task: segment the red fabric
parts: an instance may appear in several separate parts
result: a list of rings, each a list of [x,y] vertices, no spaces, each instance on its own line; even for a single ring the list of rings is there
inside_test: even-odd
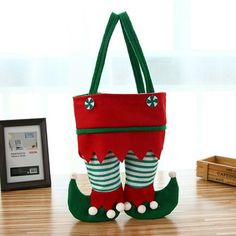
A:
[[[166,93],[149,93],[147,94],[98,94],[78,96],[73,98],[74,102],[74,109],[77,129],[90,128],[132,127],[137,126],[160,126],[166,124]],[[103,160],[109,151],[113,152],[117,156],[120,161],[123,161],[128,151],[132,150],[140,160],[142,159],[148,151],[153,151],[157,157],[159,157],[164,144],[165,131],[149,131],[139,132],[134,132],[107,133],[93,134],[86,134],[78,135],[78,139],[79,155],[83,158],[89,161],[94,154],[96,154],[100,162]],[[147,98],[152,95],[156,95],[158,99],[158,103],[156,107],[149,107],[146,103]],[[95,105],[92,110],[87,110],[84,105],[85,101],[89,97],[93,98]]]
[[[138,206],[137,207],[145,202],[149,202],[154,201],[155,193],[154,189],[153,184],[147,187],[141,188],[133,188],[127,185],[125,185],[124,194],[125,198],[125,202],[130,202],[136,206]]]
[[[145,126],[157,126],[166,124],[166,93],[149,93],[147,94],[97,94],[82,96],[78,96],[73,98],[74,102],[74,107],[76,122],[76,128],[93,128],[116,127]],[[157,96],[158,100],[158,106],[150,108],[146,103],[146,99],[152,95]],[[92,110],[88,110],[84,107],[85,100],[90,97],[94,99],[95,105]]]
[[[124,194],[122,186],[121,187],[114,191],[110,192],[99,192],[92,190],[92,192],[90,196],[90,202],[91,206],[93,206],[97,208],[103,207],[106,211],[107,210],[115,208],[116,204],[120,202],[124,203]]]
[[[154,132],[132,132],[114,133],[96,134],[82,135],[78,135],[78,139],[79,153],[82,158],[89,162],[94,153],[95,153],[99,161],[102,162],[109,151],[112,151],[119,160],[123,161],[129,150],[132,150],[140,160],[143,159],[146,153],[151,150],[156,155],[154,156],[160,157],[164,141],[165,131],[156,131]]]

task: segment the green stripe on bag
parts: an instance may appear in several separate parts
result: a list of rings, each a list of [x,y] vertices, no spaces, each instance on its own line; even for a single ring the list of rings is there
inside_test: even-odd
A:
[[[134,127],[121,127],[97,128],[91,128],[77,129],[76,133],[78,134],[76,135],[87,134],[104,133],[121,132],[125,132],[150,131],[161,131],[166,129],[166,125],[161,125],[163,126],[146,126],[138,127],[140,126]]]

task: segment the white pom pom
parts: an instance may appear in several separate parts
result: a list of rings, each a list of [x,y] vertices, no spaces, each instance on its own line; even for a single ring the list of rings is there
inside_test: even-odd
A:
[[[109,210],[109,212],[108,210],[106,214],[109,219],[113,219],[114,218],[116,214],[114,210]]]
[[[137,210],[139,210],[137,211],[141,214],[145,213],[146,209],[147,208],[143,205],[140,205]]]
[[[132,206],[130,202],[125,202],[124,207],[125,211],[129,211],[130,210]]]
[[[151,203],[150,201],[150,208],[153,209],[153,210],[158,208],[158,203],[156,201],[152,201]]]
[[[175,171],[171,171],[170,173],[169,171],[169,175],[171,178],[175,178],[176,176],[176,172]]]
[[[117,204],[116,207],[117,211],[121,212],[124,211],[125,208],[124,203],[121,202]]]
[[[98,209],[95,207],[90,207],[88,211],[89,215],[92,215],[93,216],[97,214],[98,213]]]
[[[78,176],[76,173],[74,173],[71,175],[71,179],[75,179],[76,180]]]

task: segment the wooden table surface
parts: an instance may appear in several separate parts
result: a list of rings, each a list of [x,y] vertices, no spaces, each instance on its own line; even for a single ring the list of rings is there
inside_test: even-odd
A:
[[[234,187],[212,182],[205,181],[196,177],[194,170],[190,171],[178,171],[177,175],[180,188],[180,197],[179,204],[173,213],[165,218],[157,220],[136,220],[131,218],[124,213],[120,214],[116,221],[101,223],[87,223],[78,221],[68,212],[67,203],[67,189],[70,178],[63,176],[52,176],[52,187],[39,189],[2,192],[0,198],[0,235],[94,235],[110,236],[121,235],[184,235],[193,236],[198,235],[202,236],[219,235],[236,235],[236,188]],[[159,172],[157,176],[155,184],[157,188],[161,188],[165,186],[169,179],[167,172]],[[86,175],[80,175],[79,186],[87,195],[91,189]]]

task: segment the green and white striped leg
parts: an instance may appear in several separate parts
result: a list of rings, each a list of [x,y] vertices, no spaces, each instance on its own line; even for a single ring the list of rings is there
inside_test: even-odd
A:
[[[100,195],[107,193],[115,193],[120,187],[121,189],[120,168],[120,163],[116,156],[112,153],[111,152],[105,157],[104,162],[100,163],[95,155],[88,164],[87,162],[86,165],[87,170],[89,179],[92,186],[92,191],[96,192],[96,196],[98,196],[97,194],[101,193]],[[98,211],[98,210],[96,206],[91,206],[89,209],[89,214],[92,215],[96,215]],[[118,202],[116,205],[116,210],[120,212],[124,210],[124,206],[123,202]],[[109,209],[106,214],[107,214],[107,217],[111,219],[115,217],[115,212],[113,209]],[[104,204],[95,202],[98,200],[94,199],[92,200],[97,204],[95,205]],[[109,197],[115,197],[114,195],[110,194]],[[108,202],[111,199],[107,199]]]
[[[135,154],[131,151],[129,151],[126,157],[125,161],[126,181],[126,185],[132,188],[137,189],[144,189],[149,186],[152,186],[154,181],[158,164],[158,159],[154,154],[153,152],[147,152],[146,156],[142,159],[144,160],[139,160]],[[142,204],[137,207],[138,212],[142,214],[146,211],[146,207]],[[151,209],[155,209],[158,207],[158,203],[155,201],[150,201],[149,205]],[[129,210],[131,207],[131,203],[126,201],[125,206],[125,210]],[[137,196],[137,198],[141,197],[143,196]]]

